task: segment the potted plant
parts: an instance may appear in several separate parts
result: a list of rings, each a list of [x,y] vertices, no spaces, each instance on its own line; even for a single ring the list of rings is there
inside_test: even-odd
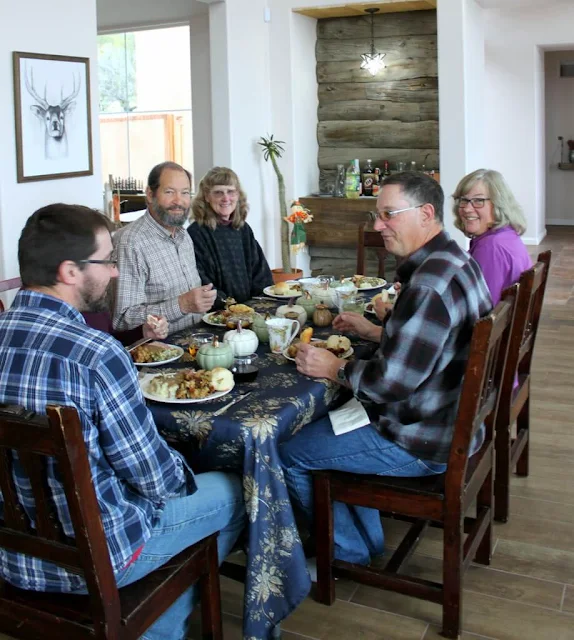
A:
[[[299,279],[302,275],[302,270],[298,269],[292,269],[290,257],[289,228],[287,220],[288,215],[285,197],[285,185],[283,176],[278,166],[277,159],[281,157],[284,151],[284,142],[275,140],[273,135],[268,135],[268,138],[262,136],[258,143],[263,149],[264,161],[271,161],[274,170],[277,177],[278,185],[279,206],[281,222],[281,249],[282,269],[272,269],[273,278],[275,282],[291,279]]]

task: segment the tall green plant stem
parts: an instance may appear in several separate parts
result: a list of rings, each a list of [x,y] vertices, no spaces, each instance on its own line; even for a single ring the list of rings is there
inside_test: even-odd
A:
[[[280,233],[281,243],[281,250],[282,268],[285,273],[290,273],[291,271],[290,251],[289,238],[289,229],[288,222],[284,219],[288,216],[285,198],[285,186],[283,176],[279,168],[274,154],[270,154],[270,158],[278,181],[278,192],[281,221],[281,229]]]

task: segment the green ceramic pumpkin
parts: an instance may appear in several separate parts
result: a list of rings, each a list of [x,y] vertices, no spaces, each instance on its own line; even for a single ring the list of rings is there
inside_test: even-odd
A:
[[[217,367],[230,368],[234,361],[234,357],[232,349],[229,344],[219,342],[218,338],[214,336],[213,343],[203,344],[198,351],[196,358],[197,363],[202,369],[211,370]]]
[[[308,319],[311,319],[314,312],[316,304],[318,304],[319,301],[312,296],[308,291],[305,291],[303,295],[297,299],[296,304],[304,308],[306,312]]]
[[[254,317],[252,328],[261,343],[269,343],[269,334],[268,329],[266,325],[265,321],[271,317],[268,313],[264,315],[257,313]]]

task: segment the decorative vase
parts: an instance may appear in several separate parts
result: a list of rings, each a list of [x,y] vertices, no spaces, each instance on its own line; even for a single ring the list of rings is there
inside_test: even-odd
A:
[[[294,269],[290,272],[284,272],[282,268],[278,268],[276,269],[271,269],[273,280],[275,284],[289,280],[296,280],[300,279],[303,275],[303,269]]]

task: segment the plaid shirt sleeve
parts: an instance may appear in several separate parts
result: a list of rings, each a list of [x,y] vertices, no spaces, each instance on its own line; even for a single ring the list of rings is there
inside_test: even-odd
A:
[[[400,305],[398,300],[392,313],[387,317],[380,347],[370,360],[360,360],[350,363],[346,369],[346,375],[357,397],[362,400],[382,404],[402,401],[408,399],[424,381],[429,378],[449,337],[452,327],[451,316],[440,295],[429,287],[407,287],[400,295]]]
[[[195,485],[192,473],[179,455],[172,451],[158,433],[151,414],[147,408],[138,384],[135,371],[127,353],[119,349],[109,350],[100,363],[95,373],[95,397],[100,445],[114,473],[132,486],[137,493],[160,505],[168,498],[187,493],[194,493]]]
[[[147,302],[146,282],[149,278],[149,268],[141,252],[133,248],[125,241],[120,239],[116,246],[117,261],[120,266],[116,289],[115,302],[114,327],[118,329],[127,329],[139,326],[146,322],[148,314],[165,316],[170,323],[182,318],[183,314],[179,305],[179,296],[153,303]]]

